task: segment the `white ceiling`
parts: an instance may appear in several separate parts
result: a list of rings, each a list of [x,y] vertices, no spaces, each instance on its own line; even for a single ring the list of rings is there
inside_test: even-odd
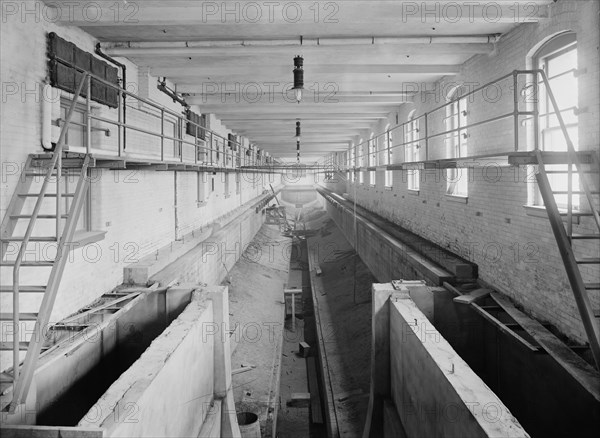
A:
[[[552,0],[523,1],[517,14],[514,0],[489,2],[400,1],[259,1],[128,1],[103,0],[91,2],[102,7],[100,15],[95,8],[83,10],[87,2],[47,1],[48,6],[63,3],[62,8],[71,12],[64,20],[65,24],[79,26],[99,39],[108,55],[126,57],[140,66],[149,68],[153,75],[169,78],[190,104],[198,104],[204,112],[216,114],[226,126],[277,157],[295,158],[295,121],[302,120],[302,152],[305,159],[318,157],[335,150],[343,150],[361,130],[372,128],[411,96],[414,84],[433,82],[446,75],[456,74],[460,65],[472,56],[492,52],[494,39],[522,22],[543,20],[547,15],[547,6]],[[282,91],[293,82],[293,58],[296,54],[304,56],[306,93],[300,105]]]

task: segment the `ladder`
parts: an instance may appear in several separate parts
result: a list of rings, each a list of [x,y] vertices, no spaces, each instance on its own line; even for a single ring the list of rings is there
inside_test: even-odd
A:
[[[594,265],[600,268],[600,258],[588,258],[577,255],[578,245],[591,241],[600,241],[600,228],[598,179],[600,174],[600,166],[597,155],[593,154],[593,163],[584,167],[574,146],[565,125],[563,118],[544,71],[537,70],[544,84],[549,98],[567,144],[568,160],[566,164],[566,170],[547,170],[544,161],[544,153],[538,149],[535,151],[538,167],[536,178],[538,185],[568,278],[583,324],[597,368],[600,369],[600,332],[597,319],[600,315],[595,315],[589,296],[589,291],[600,290],[600,283],[594,282],[585,282],[580,267]],[[573,233],[573,218],[592,217],[595,224],[594,232]],[[552,188],[548,174],[559,173],[566,174],[568,178],[568,191],[559,191]],[[588,208],[575,211],[573,207],[573,198],[582,195],[586,202]],[[567,195],[567,209],[561,211],[558,207],[556,196]],[[581,190],[573,190],[573,178],[576,174],[579,178]],[[594,183],[590,184],[588,178],[591,174]],[[566,225],[562,222],[566,219]]]
[[[1,252],[0,267],[12,268],[12,284],[4,284],[8,276],[3,276],[0,294],[12,294],[12,313],[0,313],[0,322],[2,326],[2,341],[8,338],[7,332],[11,332],[13,342],[1,342],[0,351],[12,351],[12,368],[0,375],[0,410],[14,413],[18,406],[25,402],[32,382],[37,362],[45,340],[44,333],[49,321],[69,252],[73,247],[72,242],[89,184],[88,170],[89,164],[89,154],[84,158],[77,178],[74,193],[63,193],[64,171],[62,160],[66,136],[77,101],[85,84],[89,87],[89,74],[83,74],[51,158],[44,162],[29,157],[25,165],[1,226]],[[44,256],[47,251],[35,251],[35,260],[25,260],[25,254],[32,254],[29,244],[51,244],[56,243],[56,257],[52,260],[46,260]],[[20,313],[20,298],[33,295],[41,296],[38,313]],[[21,271],[24,267],[33,270],[35,278],[47,278],[44,285],[20,285]],[[40,237],[34,230],[36,223],[54,220],[56,224],[51,234],[46,228],[46,235]],[[29,340],[22,340],[21,323],[35,323]],[[30,213],[24,212],[28,199],[35,199],[35,205]],[[31,192],[37,178],[44,178],[40,189]],[[53,214],[40,214],[41,209],[47,210],[50,201]],[[48,193],[49,185],[56,185],[55,193]],[[24,360],[21,366],[21,351],[26,351]],[[13,251],[8,252],[9,247],[18,252],[12,260]],[[26,231],[21,235],[17,234],[26,226]]]

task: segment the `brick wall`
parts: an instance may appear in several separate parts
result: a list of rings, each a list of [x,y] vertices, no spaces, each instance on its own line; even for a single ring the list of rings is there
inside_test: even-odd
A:
[[[364,176],[365,184],[324,184],[330,189],[345,192],[359,204],[440,245],[478,264],[480,277],[511,297],[537,318],[554,324],[561,332],[578,341],[586,341],[584,331],[556,244],[547,218],[528,215],[524,206],[528,204],[534,177],[532,168],[507,166],[504,161],[491,161],[471,165],[461,173],[469,179],[468,201],[446,196],[446,172],[442,170],[422,171],[420,192],[407,190],[408,171],[393,171],[393,189],[384,189],[384,171],[378,171],[376,187],[369,186],[368,171]],[[463,65],[459,75],[446,78],[426,88],[435,92],[418,94],[412,103],[401,106],[397,112],[400,123],[405,122],[413,108],[418,116],[443,104],[444,92],[454,83],[467,83],[474,87],[483,85],[515,70],[529,68],[528,57],[549,37],[561,31],[570,30],[577,33],[579,61],[579,106],[583,111],[579,116],[579,149],[598,151],[600,141],[598,121],[600,117],[600,67],[598,47],[600,37],[599,2],[585,1],[560,1],[550,6],[550,18],[539,23],[521,25],[502,37],[493,54],[474,56]],[[512,149],[514,145],[511,121],[470,130],[468,141],[469,154],[476,155]],[[468,102],[470,122],[495,116],[512,110],[512,78],[498,85],[503,97],[492,103],[480,94]],[[578,245],[581,256],[598,257],[597,243]],[[444,142],[430,142],[430,158],[444,158]],[[584,280],[598,282],[598,270],[591,265],[582,269]],[[396,111],[372,128],[374,132],[381,133],[389,122],[395,127]],[[595,228],[590,219],[582,218],[581,223],[575,226],[574,233],[589,231]],[[527,150],[526,134],[522,128],[519,136],[520,150]],[[589,293],[596,309],[600,309],[600,296],[596,290]],[[394,162],[404,162],[404,151],[399,148],[394,150]],[[430,120],[437,121],[441,132],[442,111]],[[394,133],[394,145],[403,141],[399,133]],[[524,96],[519,96],[520,109],[526,105]]]
[[[214,221],[260,195],[272,184],[277,187],[281,180],[279,175],[255,174],[240,174],[240,192],[236,188],[236,176],[232,173],[201,174],[201,196],[198,192],[198,173],[190,172],[94,169],[91,187],[92,204],[91,221],[93,230],[107,231],[104,240],[73,251],[65,270],[51,320],[56,321],[78,310],[122,282],[124,266],[134,262],[194,230]],[[42,102],[42,87],[47,78],[46,38],[48,32],[54,32],[89,52],[94,52],[95,39],[77,28],[55,25],[39,14],[21,15],[20,10],[18,15],[4,17],[0,27],[2,88],[1,117],[2,172],[0,214],[4,216],[19,177],[20,171],[30,153],[41,153]],[[127,89],[180,113],[184,108],[156,89],[156,79],[128,60],[118,59],[127,65]],[[128,98],[128,123],[157,132],[157,110]],[[127,153],[148,153],[155,157],[160,151],[160,140],[128,129]],[[113,153],[117,150],[117,131],[111,127],[111,137],[106,137],[101,131],[93,134],[93,147]],[[94,103],[95,113],[116,120],[117,112]],[[39,276],[24,270],[21,284],[37,284],[42,281]],[[33,11],[44,7],[42,2],[19,2],[18,7]],[[224,138],[230,132],[215,118],[211,116],[211,123]],[[24,301],[23,311],[37,311],[39,300]],[[11,308],[10,294],[2,294],[2,309]],[[11,268],[2,267],[3,285],[11,277]],[[184,157],[193,157],[193,148],[184,146]],[[229,192],[225,193],[225,179],[229,177]],[[54,104],[53,119],[59,117]],[[59,130],[53,128],[55,139]]]

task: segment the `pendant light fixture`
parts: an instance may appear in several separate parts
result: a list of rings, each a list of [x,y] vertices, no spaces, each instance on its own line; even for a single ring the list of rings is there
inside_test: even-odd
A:
[[[303,60],[303,56],[296,56],[294,59],[294,68],[293,72],[294,78],[294,85],[293,89],[295,93],[296,102],[300,103],[302,98],[302,94],[304,89],[304,81]]]

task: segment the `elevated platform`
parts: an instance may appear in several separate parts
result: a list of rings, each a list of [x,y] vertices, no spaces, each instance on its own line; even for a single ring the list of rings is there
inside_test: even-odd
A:
[[[174,171],[213,172],[218,172],[275,173],[274,169],[270,167],[230,167],[209,163],[199,162],[177,159],[161,159],[155,156],[136,154],[126,154],[120,155],[94,151],[89,154],[90,160],[89,167],[96,168],[104,168],[112,170],[119,170],[132,169],[141,170]],[[63,155],[63,168],[80,168],[87,153],[67,151]],[[52,153],[43,153],[39,154],[32,154],[32,166],[42,168],[46,166],[48,161],[52,159]]]

